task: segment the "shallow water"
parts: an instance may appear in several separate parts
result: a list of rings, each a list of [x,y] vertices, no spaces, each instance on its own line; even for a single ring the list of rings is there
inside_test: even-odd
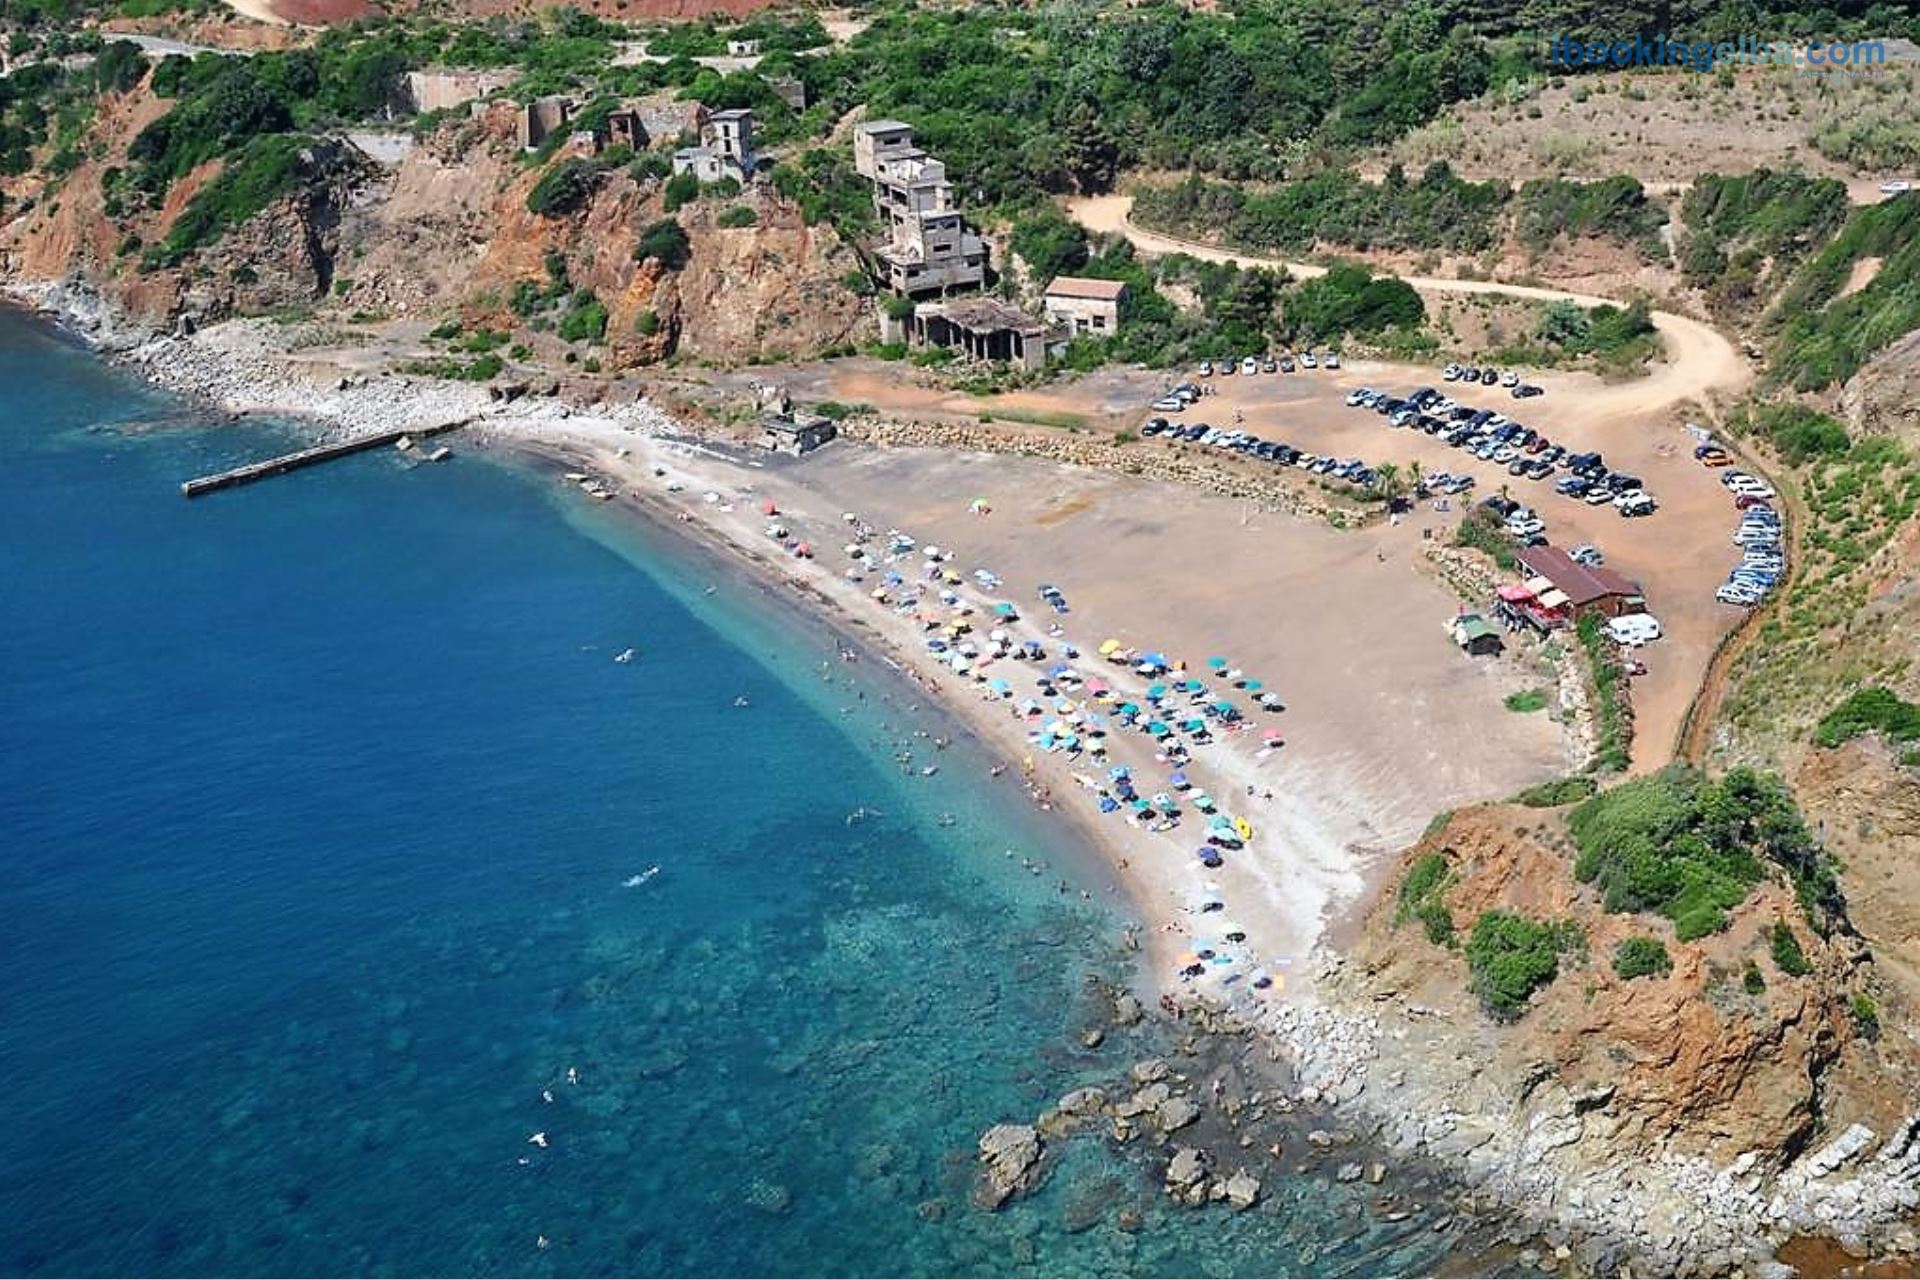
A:
[[[1153,1028],[1082,1050],[1077,1033],[1098,1017],[1086,978],[1126,972],[1103,886],[957,744],[936,779],[902,775],[894,750],[935,758],[909,691],[833,660],[829,638],[759,604],[756,593],[662,544],[567,502],[555,485],[470,455],[415,473],[399,455],[366,456],[187,504],[177,482],[286,443],[270,426],[211,428],[22,321],[0,315],[0,488],[6,514],[0,642],[0,1067],[10,1111],[0,1148],[0,1272],[34,1274],[535,1274],[1342,1273],[1438,1265],[1449,1237],[1370,1215],[1366,1189],[1299,1177],[1253,1215],[1163,1210],[1147,1162],[1078,1142],[1040,1194],[992,1216],[966,1206],[974,1138],[1152,1049]],[[1112,1226],[1122,1204],[1147,1214],[1139,1235]],[[1093,906],[1058,888],[1062,873],[1097,890]]]

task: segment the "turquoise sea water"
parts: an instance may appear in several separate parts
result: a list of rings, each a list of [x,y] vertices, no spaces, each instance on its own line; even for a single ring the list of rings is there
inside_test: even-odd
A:
[[[1085,1051],[1077,1035],[1096,1019],[1086,975],[1124,973],[1104,892],[1006,792],[985,800],[984,761],[957,744],[934,779],[904,776],[890,757],[903,740],[927,760],[938,725],[877,671],[833,662],[830,638],[764,607],[741,585],[563,497],[558,486],[473,456],[412,472],[397,455],[368,456],[188,504],[177,482],[287,442],[269,426],[209,427],[26,322],[0,314],[0,921],[0,1272],[32,1274],[529,1274],[1328,1273],[1436,1265],[1445,1236],[1376,1224],[1359,1189],[1303,1177],[1251,1215],[1163,1210],[1147,1164],[1078,1144],[1040,1195],[993,1216],[966,1206],[972,1142],[988,1123],[1030,1117],[1062,1091],[1121,1071],[1155,1032]],[[1065,1229],[1088,1197],[1145,1211],[1145,1232]]]

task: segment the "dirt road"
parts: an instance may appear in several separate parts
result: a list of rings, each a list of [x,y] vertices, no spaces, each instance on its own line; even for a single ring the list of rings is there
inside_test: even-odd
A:
[[[1734,345],[1709,324],[1670,312],[1655,311],[1652,319],[1663,340],[1667,358],[1641,380],[1593,389],[1584,400],[1585,409],[1594,414],[1654,414],[1691,399],[1705,402],[1710,393],[1738,391],[1750,381],[1753,372]],[[1224,249],[1147,230],[1130,221],[1132,196],[1102,196],[1070,201],[1068,213],[1092,231],[1123,235],[1140,251],[1155,254],[1182,253],[1207,261],[1282,268],[1298,279],[1324,276],[1326,267]],[[1625,301],[1562,290],[1477,280],[1409,276],[1404,278],[1416,289],[1426,293],[1495,294],[1549,301],[1570,301],[1585,307],[1604,305],[1625,306]]]

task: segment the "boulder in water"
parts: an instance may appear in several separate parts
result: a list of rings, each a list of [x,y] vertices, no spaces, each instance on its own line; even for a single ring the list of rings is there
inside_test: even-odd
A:
[[[991,1210],[998,1209],[1010,1199],[1031,1190],[1037,1183],[1036,1171],[1042,1152],[1041,1135],[1032,1126],[1001,1124],[990,1128],[979,1140],[979,1155],[983,1168],[972,1198],[978,1206]]]

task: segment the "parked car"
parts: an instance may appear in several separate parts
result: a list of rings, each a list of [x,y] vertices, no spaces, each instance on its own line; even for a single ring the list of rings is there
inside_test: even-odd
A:
[[[1253,356],[1247,356],[1240,361],[1240,372],[1247,375],[1257,374],[1259,367],[1258,362]]]
[[[1510,393],[1511,397],[1517,399],[1523,399],[1535,397],[1544,394],[1543,389],[1537,385],[1527,384],[1522,384],[1511,388]]]
[[[1501,375],[1499,379],[1500,385],[1510,388],[1519,385],[1519,377],[1514,371],[1507,371]]]
[[[1718,588],[1715,594],[1716,602],[1748,608],[1758,605],[1765,599],[1764,595],[1758,589],[1735,583],[1728,583]]]
[[[1320,363],[1311,350],[1301,353],[1300,360],[1301,366],[1305,369],[1317,369]]]
[[[1290,374],[1294,372],[1296,367],[1294,359],[1291,355],[1282,355],[1279,359],[1279,366],[1282,373]]]
[[[1591,567],[1600,567],[1604,562],[1604,557],[1601,551],[1591,543],[1583,543],[1574,547],[1568,552],[1569,558],[1578,563]]]
[[[1497,495],[1493,495],[1481,501],[1480,506],[1503,520],[1518,508],[1520,504],[1511,499]]]
[[[1331,370],[1338,370],[1341,366],[1340,357],[1338,351],[1329,351],[1324,354],[1323,362],[1324,368]]]
[[[1489,368],[1482,371],[1480,380],[1483,385],[1491,386],[1496,384],[1498,380],[1498,370]]]
[[[1203,359],[1198,366],[1198,376],[1204,377],[1211,376],[1214,372],[1214,367],[1212,361]]]
[[[1460,380],[1464,371],[1458,364],[1450,363],[1442,369],[1442,376],[1445,381],[1452,382]]]
[[[1652,514],[1657,508],[1657,504],[1652,496],[1641,489],[1615,497],[1616,510],[1624,517],[1639,517]]]
[[[1277,371],[1277,362],[1273,357],[1267,356],[1261,363],[1261,367],[1263,372],[1271,374]]]
[[[1604,486],[1597,486],[1588,490],[1583,496],[1583,501],[1589,506],[1600,506],[1610,504],[1615,496],[1611,489]]]

